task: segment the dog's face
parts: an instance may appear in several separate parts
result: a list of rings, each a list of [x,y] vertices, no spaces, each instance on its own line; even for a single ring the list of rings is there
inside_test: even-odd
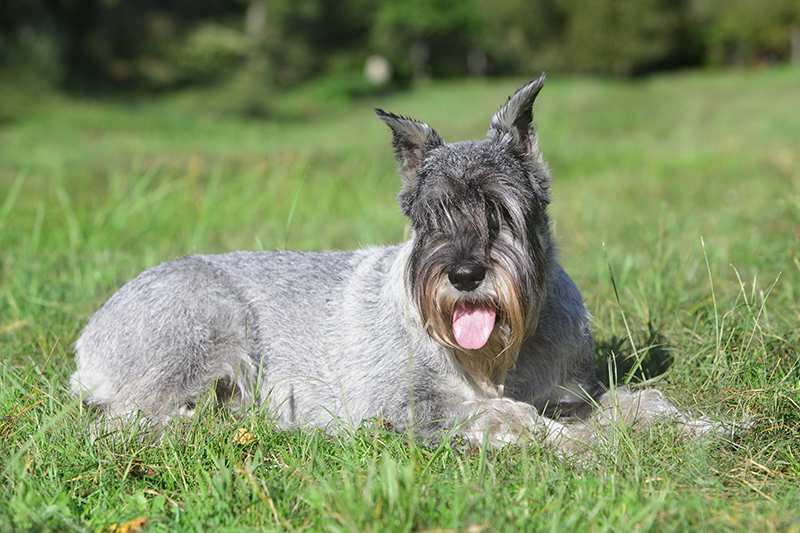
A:
[[[378,116],[390,126],[403,184],[398,199],[404,214],[409,217],[413,230],[413,249],[408,270],[408,284],[428,331],[437,341],[461,351],[484,351],[493,356],[508,350],[516,353],[543,294],[547,264],[551,252],[546,207],[549,201],[549,176],[531,128],[533,103],[544,82],[542,76],[520,88],[493,116],[486,139],[448,144],[427,124],[378,110]]]

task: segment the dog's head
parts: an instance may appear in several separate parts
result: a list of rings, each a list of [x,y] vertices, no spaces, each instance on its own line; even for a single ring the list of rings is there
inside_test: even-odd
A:
[[[543,76],[521,87],[492,117],[487,136],[484,140],[447,143],[426,123],[378,110],[377,114],[392,130],[394,147],[403,183],[398,199],[403,213],[410,218],[413,231],[413,251],[409,262],[407,283],[429,333],[437,341],[462,352],[482,351],[495,358],[501,350],[516,354],[542,299],[552,253],[546,208],[549,201],[549,176],[532,128],[532,105],[544,82]]]

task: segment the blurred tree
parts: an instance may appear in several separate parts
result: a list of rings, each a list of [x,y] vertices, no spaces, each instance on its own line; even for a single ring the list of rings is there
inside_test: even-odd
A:
[[[269,13],[267,0],[249,0],[245,16],[245,31],[248,41],[248,54],[247,61],[241,74],[244,79],[244,89],[246,93],[244,97],[244,113],[253,116],[262,115],[267,112],[266,104],[269,100],[267,92],[270,85],[270,63],[266,35],[266,30]]]
[[[351,58],[349,68],[360,68],[368,53],[367,40],[376,4],[376,0],[269,0],[268,7],[269,13],[265,28],[268,54],[272,67],[273,81],[279,85],[291,85],[326,72],[328,68],[335,67],[338,60]]]
[[[46,16],[46,9],[39,1],[31,0],[4,0],[0,8],[0,46],[0,59],[10,59],[5,56],[11,49],[21,38],[21,31],[36,21]]]
[[[370,41],[374,50],[386,56],[392,63],[396,73],[402,79],[418,78],[428,76],[443,76],[466,73],[468,69],[468,59],[470,51],[479,45],[480,14],[473,0],[383,0],[379,5],[372,28]]]
[[[551,0],[478,0],[478,9],[482,15],[482,23],[479,27],[479,37],[482,47],[488,52],[492,71],[502,73],[516,73],[522,71],[528,73],[559,68],[561,38],[564,33],[568,20],[568,13],[560,4]]]
[[[558,0],[568,17],[564,31],[561,52],[557,62],[570,70],[597,73],[606,72],[621,75],[628,75],[653,69],[657,65],[668,62],[677,54],[684,43],[681,38],[685,2],[681,0]]]
[[[695,0],[692,5],[692,13],[707,45],[707,57],[712,64],[751,63],[762,61],[784,61],[790,58],[792,47],[792,33],[800,24],[800,0],[761,0],[757,2],[745,0]]]
[[[540,70],[610,74],[627,76],[703,63],[723,64],[789,60],[794,45],[800,56],[800,0],[500,0],[3,0],[0,4],[0,66],[41,65],[37,71],[62,75],[67,82],[108,87],[166,89],[192,84],[231,81],[235,87],[249,87],[252,102],[263,101],[267,86],[291,86],[320,76],[344,81],[337,89],[352,95],[367,87],[362,75],[365,59],[374,53],[387,57],[400,83],[419,78],[474,74],[528,74]]]
[[[42,78],[55,78],[60,72],[60,63],[52,35],[56,27],[46,8],[40,0],[5,0],[0,6],[0,67],[11,68],[17,71],[21,68],[27,69],[29,74],[34,74]]]
[[[59,45],[66,82],[155,87],[167,87],[215,76],[231,69],[242,56],[243,40],[229,27],[232,21],[238,20],[242,7],[241,1],[203,0],[44,0],[43,4],[54,23],[56,39]]]

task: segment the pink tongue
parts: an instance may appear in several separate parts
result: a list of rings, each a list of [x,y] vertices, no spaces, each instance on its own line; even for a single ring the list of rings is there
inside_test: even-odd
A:
[[[496,313],[493,308],[486,306],[467,304],[462,302],[458,302],[453,312],[452,323],[453,333],[458,345],[465,349],[480,349],[486,344],[492,332],[495,323]]]

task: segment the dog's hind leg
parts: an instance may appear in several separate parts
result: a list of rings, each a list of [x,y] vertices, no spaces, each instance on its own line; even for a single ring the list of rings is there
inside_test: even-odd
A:
[[[99,407],[109,419],[139,416],[151,423],[162,423],[177,415],[190,413],[199,397],[219,382],[229,398],[245,402],[251,399],[253,381],[256,371],[254,320],[249,308],[238,295],[225,276],[200,258],[188,258],[162,265],[144,273],[121,288],[92,318],[76,344],[77,370],[71,378],[72,390],[88,404]]]
[[[655,389],[632,390],[627,387],[618,387],[608,391],[598,399],[598,410],[588,422],[596,427],[603,428],[619,422],[638,430],[642,430],[659,421],[668,421],[677,425],[684,436],[691,437],[697,437],[708,434],[723,434],[728,432],[727,425],[713,421],[706,417],[697,417],[679,409],[673,403],[666,399],[662,392]]]

